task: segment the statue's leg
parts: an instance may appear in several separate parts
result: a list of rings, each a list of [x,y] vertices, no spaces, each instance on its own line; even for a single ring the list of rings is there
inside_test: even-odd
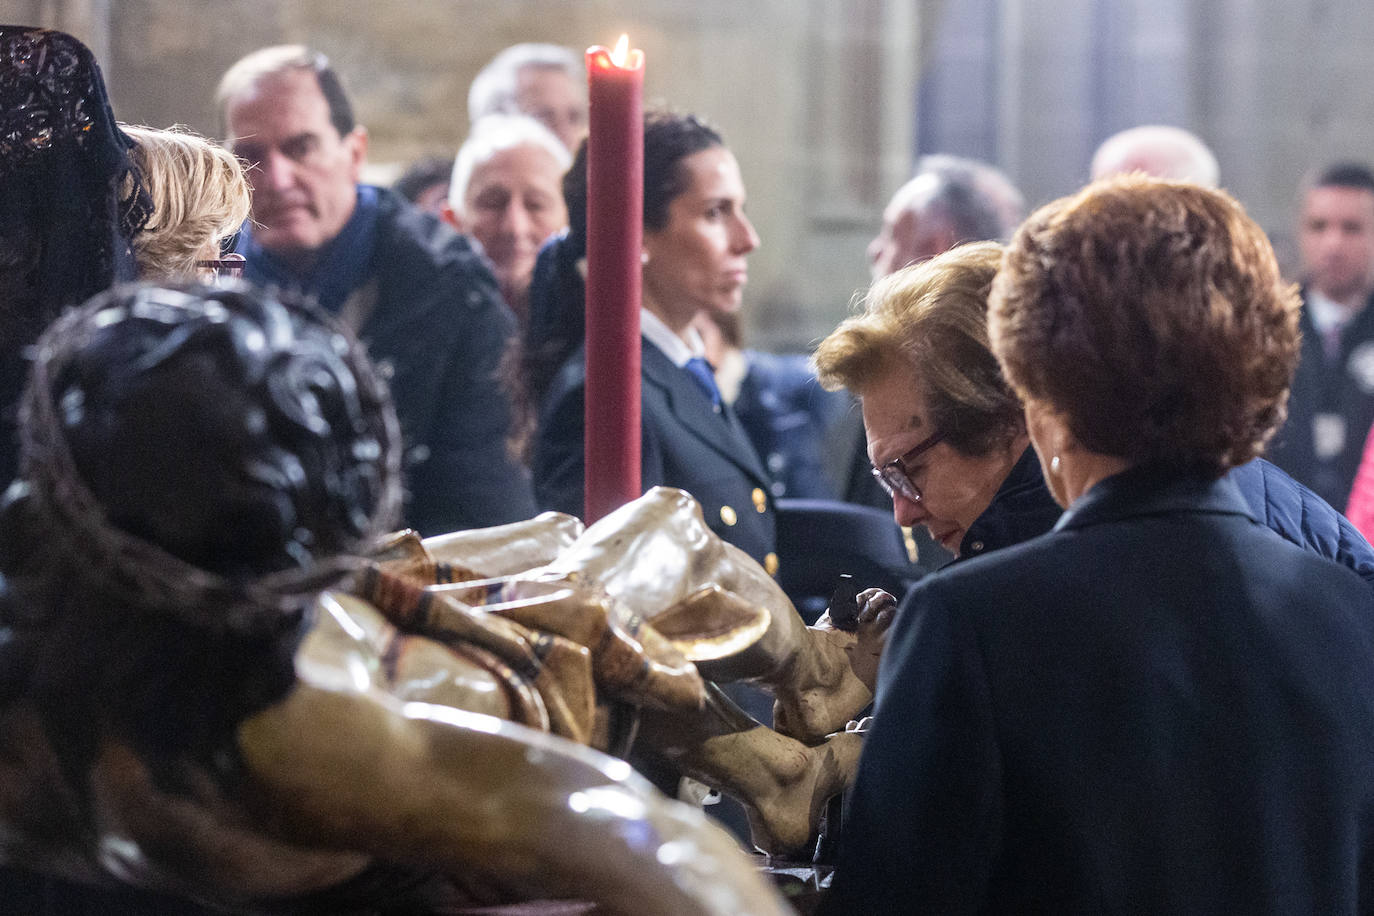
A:
[[[775,698],[774,725],[776,729],[800,741],[813,744],[839,730],[873,700],[870,687],[854,672],[850,653],[857,635],[836,630],[808,627],[785,598],[764,603],[771,615],[765,632],[747,647],[720,654],[708,650],[714,645],[707,639],[688,639],[694,621],[746,618],[746,608],[757,605],[771,591],[752,583],[748,587],[732,590],[713,585],[697,590],[685,600],[650,619],[650,624],[676,643],[695,664],[705,679],[722,683],[746,681],[764,686]],[[730,605],[740,606],[732,611],[725,610]]]
[[[706,707],[698,714],[669,713],[645,709],[642,715],[639,734],[641,745],[676,765],[682,772],[739,800],[748,811],[755,844],[773,855],[801,852],[813,835],[827,800],[846,789],[856,771],[861,744],[859,735],[836,733],[817,745],[807,745],[764,726],[742,712],[715,685],[708,685]]]

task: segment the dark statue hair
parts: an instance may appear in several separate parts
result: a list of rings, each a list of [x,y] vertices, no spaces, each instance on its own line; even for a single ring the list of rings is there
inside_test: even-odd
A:
[[[28,492],[30,525],[47,529],[48,553],[80,558],[81,567],[120,602],[182,616],[209,627],[247,625],[286,607],[339,572],[333,564],[357,555],[394,523],[399,503],[399,448],[395,415],[359,344],[319,310],[275,295],[239,288],[130,286],[117,288],[65,317],[42,338],[24,403],[22,481]],[[17,553],[12,542],[4,552],[7,570]]]
[[[294,653],[313,620],[310,610],[321,592],[361,566],[361,553],[394,521],[399,503],[399,439],[394,412],[358,341],[315,307],[239,288],[121,286],[64,315],[39,341],[23,404],[23,469],[0,513],[0,701],[23,696],[42,717],[67,773],[87,773],[104,745],[86,736],[115,735],[153,769],[153,777],[197,771],[229,780],[238,777],[235,730],[243,719],[281,699],[295,682]],[[163,789],[174,794],[186,784],[172,779]]]

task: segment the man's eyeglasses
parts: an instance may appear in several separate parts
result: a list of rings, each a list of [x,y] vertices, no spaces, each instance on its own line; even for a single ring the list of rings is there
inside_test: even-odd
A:
[[[241,279],[246,262],[244,255],[236,253],[228,253],[217,259],[197,260],[196,265],[203,281],[212,285],[220,282]]]
[[[910,462],[942,441],[945,435],[938,431],[919,443],[902,455],[880,466],[870,469],[873,475],[890,497],[897,494],[912,502],[919,502],[922,498],[921,490],[911,479],[907,466]]]

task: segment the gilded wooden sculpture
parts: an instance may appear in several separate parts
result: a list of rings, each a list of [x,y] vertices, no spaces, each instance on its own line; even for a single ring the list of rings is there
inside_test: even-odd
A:
[[[806,843],[820,807],[852,774],[859,738],[838,732],[872,695],[848,656],[881,634],[809,630],[761,568],[711,535],[687,494],[659,489],[587,529],[565,515],[427,540],[385,534],[398,506],[399,451],[394,416],[357,343],[311,310],[243,290],[143,288],[117,290],[68,315],[41,340],[23,409],[24,473],[6,497],[0,536],[0,859],[93,884],[127,883],[247,911],[397,912],[545,896],[594,900],[610,913],[785,913],[785,905],[731,838],[696,810],[664,798],[615,756],[633,736],[694,776],[746,800],[762,847],[785,852]],[[745,678],[768,686],[779,699],[776,732],[734,710],[710,681]]]

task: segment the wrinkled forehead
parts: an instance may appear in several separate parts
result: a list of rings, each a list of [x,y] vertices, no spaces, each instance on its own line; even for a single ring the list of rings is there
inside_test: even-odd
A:
[[[564,169],[550,151],[537,143],[525,142],[491,150],[474,164],[470,185],[483,181],[501,180],[504,184],[513,179],[523,182],[546,185],[558,191],[561,199],[561,180]]]

